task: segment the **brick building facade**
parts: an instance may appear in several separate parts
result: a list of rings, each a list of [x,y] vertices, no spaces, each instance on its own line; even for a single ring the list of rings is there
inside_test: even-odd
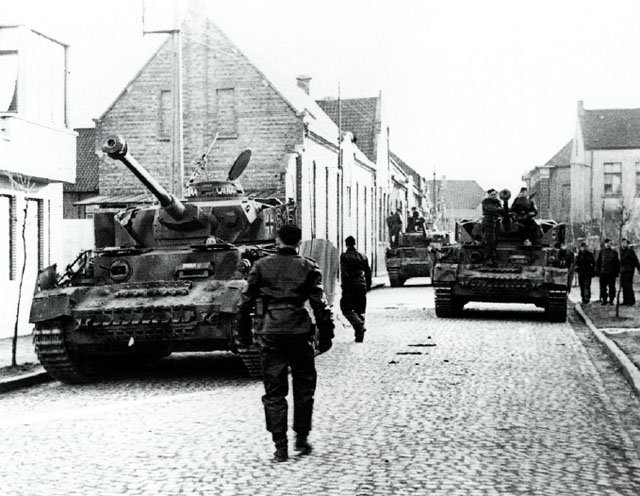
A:
[[[284,201],[296,199],[304,239],[325,238],[341,249],[345,237],[350,234],[357,235],[359,248],[369,256],[378,274],[384,274],[384,247],[378,240],[381,223],[380,212],[387,196],[388,156],[385,140],[377,145],[379,160],[373,161],[361,151],[352,136],[344,133],[339,143],[339,128],[309,95],[309,79],[284,80],[265,63],[246,56],[222,31],[203,15],[189,15],[182,27],[182,78],[184,178],[188,179],[201,156],[218,135],[217,141],[210,153],[207,170],[200,175],[200,179],[226,179],[230,166],[243,150],[252,149],[251,161],[239,180],[247,193],[259,196],[275,196]],[[172,46],[169,38],[142,68],[106,111],[96,121],[96,150],[109,134],[120,134],[127,140],[131,152],[170,192],[180,177],[172,169],[171,123],[172,119]],[[99,158],[99,196],[79,202],[90,209],[149,200],[149,196],[133,175],[119,163],[101,154]]]

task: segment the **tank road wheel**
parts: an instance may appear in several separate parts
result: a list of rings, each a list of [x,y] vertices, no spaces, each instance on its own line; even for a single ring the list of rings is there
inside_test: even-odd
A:
[[[566,291],[550,291],[548,302],[545,308],[545,312],[547,319],[551,322],[566,322],[567,316],[567,298]]]
[[[260,356],[260,352],[258,348],[251,348],[249,349],[239,350],[238,353],[251,378],[254,379],[263,379],[261,359]]]
[[[400,276],[397,269],[389,269],[388,272],[389,279],[391,287],[401,287],[404,283],[404,281]]]
[[[435,294],[435,309],[437,317],[446,318],[455,317],[462,309],[464,305],[460,300],[453,296],[451,287],[436,287]]]
[[[50,376],[64,383],[74,384],[90,382],[96,375],[95,368],[90,367],[91,363],[86,363],[68,348],[66,341],[66,335],[72,327],[72,320],[54,320],[47,322],[36,324],[33,335],[33,341],[36,353],[40,362]]]

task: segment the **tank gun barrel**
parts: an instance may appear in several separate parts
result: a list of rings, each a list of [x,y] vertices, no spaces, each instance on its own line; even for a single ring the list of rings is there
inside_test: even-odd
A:
[[[163,187],[158,182],[129,152],[126,141],[121,137],[117,135],[111,135],[106,138],[102,145],[102,151],[106,153],[110,158],[122,162],[140,181],[159,201],[161,206],[173,219],[180,220],[184,217],[186,208],[183,203],[172,195]]]

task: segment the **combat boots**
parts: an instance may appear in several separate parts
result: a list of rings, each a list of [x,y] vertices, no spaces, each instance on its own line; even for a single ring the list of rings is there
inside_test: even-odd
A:
[[[272,436],[276,449],[274,453],[274,462],[284,462],[288,460],[288,440],[286,434],[278,433],[273,433]]]
[[[307,440],[307,436],[297,435],[295,444],[294,449],[297,453],[297,454],[301,456],[310,454],[312,450],[312,447]]]

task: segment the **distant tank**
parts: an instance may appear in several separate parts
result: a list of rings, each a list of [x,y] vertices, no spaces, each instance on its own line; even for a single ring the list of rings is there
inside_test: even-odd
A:
[[[235,181],[247,166],[252,152],[245,150],[231,167],[226,181],[208,181],[190,184],[188,198],[179,200],[169,193],[132,157],[124,140],[117,136],[109,136],[101,147],[110,157],[125,164],[157,199],[160,206],[136,207],[116,213],[97,213],[94,222],[96,245],[94,252],[84,252],[62,277],[48,278],[34,298],[29,319],[34,325],[34,344],[39,360],[52,377],[68,383],[88,382],[101,371],[103,365],[126,359],[163,357],[173,352],[227,350],[239,353],[250,374],[255,377],[261,374],[258,352],[254,349],[240,350],[235,349],[235,312],[240,293],[246,283],[244,278],[253,261],[273,250],[276,233],[281,226],[295,221],[295,205],[283,203],[276,198],[250,199]]]
[[[434,267],[441,255],[443,248],[450,245],[450,234],[446,232],[426,230],[423,226],[417,230],[412,232],[399,233],[398,247],[389,247],[385,253],[386,266],[391,287],[401,287],[409,278],[426,277],[433,278]]]
[[[465,304],[472,301],[516,303],[531,303],[544,308],[547,320],[555,322],[565,322],[567,315],[567,291],[568,269],[560,266],[558,246],[564,242],[565,226],[552,220],[536,220],[538,235],[535,243],[527,242],[524,228],[509,215],[508,202],[511,193],[504,189],[500,194],[504,208],[503,221],[497,226],[496,263],[487,263],[484,257],[484,243],[480,237],[481,227],[480,221],[463,221],[456,224],[457,246],[448,248],[434,268],[435,308],[437,317],[454,317],[459,316]]]

